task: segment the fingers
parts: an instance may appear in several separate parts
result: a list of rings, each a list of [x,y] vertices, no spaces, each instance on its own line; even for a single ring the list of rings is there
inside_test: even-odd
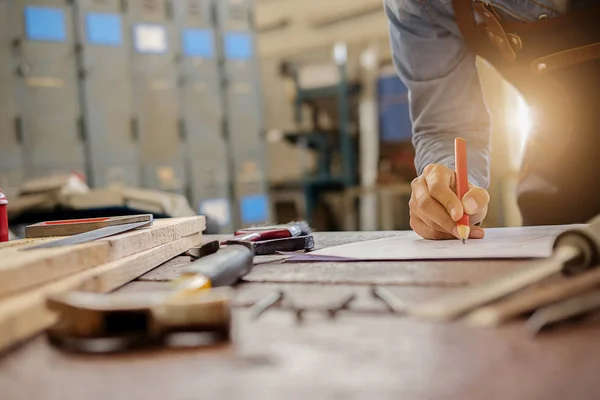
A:
[[[470,231],[469,238],[476,239],[483,239],[485,236],[485,231],[481,227],[472,225]]]
[[[486,214],[490,197],[486,190],[469,184],[469,190],[461,201],[453,190],[455,186],[455,174],[453,170],[441,165],[428,165],[422,175],[411,182],[412,191],[410,202],[410,218],[411,228],[422,237],[429,239],[450,239],[458,237],[456,222],[462,217],[463,213],[469,214],[471,224],[476,224],[482,221]],[[470,232],[470,238],[477,239],[485,237],[484,230],[477,226],[472,226]]]
[[[489,193],[485,189],[474,186],[471,186],[469,190],[463,197],[462,202],[464,208],[464,212],[472,216],[471,221],[472,223],[476,223],[481,222],[486,215],[490,199]]]
[[[454,171],[442,165],[437,165],[433,166],[429,166],[424,171],[423,175],[427,184],[430,196],[443,206],[446,212],[450,216],[453,221],[457,221],[463,216],[463,206],[460,200],[456,194],[451,188],[453,185],[455,177]]]
[[[415,217],[411,217],[410,221],[410,225],[413,230],[420,236],[426,239],[436,240],[440,240],[455,239],[453,235],[445,232],[441,232],[433,229],[427,225],[419,218]]]

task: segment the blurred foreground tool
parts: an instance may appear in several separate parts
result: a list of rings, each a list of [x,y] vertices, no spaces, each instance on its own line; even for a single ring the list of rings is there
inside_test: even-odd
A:
[[[7,210],[7,206],[8,202],[5,196],[0,189],[0,242],[7,242],[9,239],[8,219]]]
[[[213,287],[234,285],[237,281],[251,270],[253,265],[254,255],[253,244],[250,242],[237,242],[219,248],[213,253],[200,258],[184,268],[179,278],[176,282],[177,290],[181,292],[192,292]],[[210,248],[214,249],[213,245],[209,243]]]
[[[541,307],[570,298],[600,287],[600,269],[594,269],[574,277],[547,284],[540,287],[533,287],[491,304],[477,309],[470,313],[466,318],[467,322],[473,325],[484,326],[497,326],[509,320],[533,311]]]
[[[117,217],[77,220],[66,220],[45,222],[26,227],[28,237],[67,236],[61,239],[23,248],[24,251],[30,250],[68,246],[77,244],[86,243],[143,227],[151,226],[153,223],[153,216],[149,214],[124,217]],[[69,232],[83,232],[68,237]]]
[[[383,287],[379,286],[371,286],[371,295],[376,298],[380,300],[385,304],[389,311],[395,314],[402,314],[406,313],[406,306],[399,298]]]
[[[254,320],[258,319],[260,316],[270,308],[283,299],[285,295],[282,290],[277,290],[254,303],[250,310],[251,318]]]
[[[532,334],[535,335],[540,331],[546,327],[581,316],[600,309],[600,290],[596,290],[563,301],[537,310],[527,321],[527,326]]]
[[[491,281],[449,294],[425,303],[409,308],[408,313],[415,316],[424,317],[439,320],[449,320],[460,316],[473,309],[499,299],[540,281],[554,274],[562,271],[566,275],[579,274],[597,266],[600,260],[600,216],[596,216],[589,224],[582,228],[572,229],[564,232],[555,239],[552,256],[546,260],[541,260],[534,265]]]
[[[198,344],[204,345],[230,340],[232,290],[228,287],[195,293],[161,292],[129,293],[106,295],[76,291],[50,297],[47,302],[47,306],[59,314],[59,323],[47,331],[47,338],[51,344],[69,352],[94,353],[115,353],[145,347],[175,345],[173,334],[190,333],[200,334]]]

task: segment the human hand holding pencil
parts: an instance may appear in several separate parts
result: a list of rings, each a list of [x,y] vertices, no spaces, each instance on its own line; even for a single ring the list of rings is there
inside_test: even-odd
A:
[[[468,183],[468,175],[466,159],[466,147],[464,139],[456,139],[462,147],[459,155],[455,150],[455,156],[464,157],[460,164],[463,170],[455,171],[443,165],[437,164],[428,165],[424,170],[422,175],[413,180],[411,198],[409,203],[410,209],[410,227],[423,238],[437,240],[446,239],[464,239],[468,238],[477,239],[484,237],[484,229],[474,225],[483,220],[487,213],[488,205],[490,197],[486,190]],[[457,176],[457,171],[464,175],[459,188]],[[463,238],[458,230],[463,230]],[[457,167],[459,162],[454,162]]]

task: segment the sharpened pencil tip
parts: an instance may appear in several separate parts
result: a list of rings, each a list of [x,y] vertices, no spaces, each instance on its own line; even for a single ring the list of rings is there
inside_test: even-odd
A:
[[[466,244],[466,239],[462,238],[464,239],[461,239],[462,243],[465,244]]]

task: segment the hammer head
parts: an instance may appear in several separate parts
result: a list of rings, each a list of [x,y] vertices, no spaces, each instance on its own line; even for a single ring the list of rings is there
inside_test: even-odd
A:
[[[190,293],[180,294],[169,291],[141,293],[127,293],[107,295],[83,292],[71,292],[51,297],[47,301],[48,307],[59,314],[59,323],[48,332],[54,344],[74,343],[73,339],[78,339],[78,351],[86,351],[85,341],[102,338],[120,339],[128,345],[140,346],[144,343],[159,343],[172,334],[187,332],[214,333],[219,340],[229,339],[231,320],[230,306],[233,292],[231,288],[219,288]]]

